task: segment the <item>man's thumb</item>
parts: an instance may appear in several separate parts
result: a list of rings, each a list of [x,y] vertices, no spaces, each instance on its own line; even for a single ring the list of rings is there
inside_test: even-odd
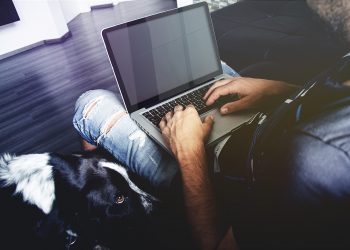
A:
[[[230,103],[228,103],[221,107],[220,110],[221,114],[229,114],[238,111],[243,110],[249,108],[249,104],[246,99],[241,99]]]
[[[213,115],[209,115],[204,119],[203,126],[204,124],[205,134],[209,134],[210,131],[213,125],[214,121],[214,117]]]

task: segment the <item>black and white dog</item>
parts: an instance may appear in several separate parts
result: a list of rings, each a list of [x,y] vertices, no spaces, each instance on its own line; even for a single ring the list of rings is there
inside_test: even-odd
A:
[[[152,196],[139,188],[131,179],[125,168],[119,164],[93,153],[84,153],[80,155],[65,155],[44,153],[17,156],[6,154],[0,156],[0,228],[1,248],[8,249],[102,249],[106,248],[131,249],[133,245],[141,242],[139,236],[143,234],[145,222],[152,211],[157,200]]]

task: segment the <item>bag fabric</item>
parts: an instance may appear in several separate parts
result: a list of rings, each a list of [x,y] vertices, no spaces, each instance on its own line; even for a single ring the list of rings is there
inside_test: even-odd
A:
[[[233,135],[222,151],[225,155],[225,159],[221,158],[222,174],[220,178],[226,181],[224,192],[226,197],[230,190],[230,196],[225,198],[230,206],[225,211],[230,214],[235,235],[242,249],[260,249],[267,247],[289,249],[296,249],[304,247],[341,249],[350,245],[345,234],[350,221],[348,214],[350,207],[350,162],[350,87],[344,86],[343,82],[350,79],[350,55],[342,59],[333,67],[310,81],[305,85],[304,89],[291,97],[271,114],[255,129],[245,127],[241,135]],[[223,186],[225,182],[221,181],[220,185]],[[242,194],[236,194],[238,189]]]

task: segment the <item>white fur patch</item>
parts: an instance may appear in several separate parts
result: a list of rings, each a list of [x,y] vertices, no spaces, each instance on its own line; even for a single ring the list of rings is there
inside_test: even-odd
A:
[[[140,195],[141,202],[147,213],[151,212],[153,208],[152,201],[152,200],[156,201],[157,199],[149,194],[143,191],[138,187],[137,188],[136,184],[131,181],[126,170],[121,166],[114,163],[106,162],[100,162],[101,167],[103,167],[111,169],[119,173],[127,182],[132,190]]]
[[[21,194],[24,201],[37,206],[40,209],[46,214],[50,213],[55,197],[55,189],[52,171],[52,166],[47,164],[50,158],[49,154],[31,154],[19,156],[18,157],[5,154],[0,158],[0,180],[4,181],[4,186],[16,185],[15,194]]]

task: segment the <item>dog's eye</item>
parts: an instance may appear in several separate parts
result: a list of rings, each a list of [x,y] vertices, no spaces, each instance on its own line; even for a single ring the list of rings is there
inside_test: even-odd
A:
[[[123,195],[118,195],[115,202],[117,204],[122,204],[124,202],[125,198]]]

